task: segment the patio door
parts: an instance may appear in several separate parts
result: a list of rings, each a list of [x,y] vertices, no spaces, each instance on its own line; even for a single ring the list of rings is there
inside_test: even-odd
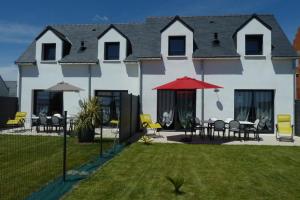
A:
[[[176,91],[166,90],[158,90],[157,99],[157,114],[158,122],[163,125],[164,129],[177,130],[181,130],[185,129],[188,124],[188,120],[192,117],[195,117],[196,105],[196,90],[180,90]]]
[[[264,121],[265,125],[262,130],[262,132],[269,133],[274,133],[274,90],[235,90],[234,113],[236,120],[240,120],[244,121],[244,120],[253,122],[257,119]]]

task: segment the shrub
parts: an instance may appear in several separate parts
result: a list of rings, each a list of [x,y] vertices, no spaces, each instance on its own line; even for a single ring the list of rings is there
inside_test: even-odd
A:
[[[184,179],[183,177],[175,177],[173,178],[169,176],[166,176],[166,179],[171,182],[174,188],[174,191],[176,195],[180,194],[184,194],[183,193],[180,189],[183,185],[185,180]]]
[[[145,135],[141,137],[140,141],[144,143],[145,145],[149,145],[152,144],[153,140],[151,137]]]

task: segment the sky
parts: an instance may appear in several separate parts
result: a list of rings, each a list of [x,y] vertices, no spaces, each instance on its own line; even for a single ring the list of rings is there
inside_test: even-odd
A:
[[[191,16],[214,15],[241,14],[273,14],[276,18],[291,42],[293,41],[297,30],[300,25],[300,0],[197,0],[152,0],[148,1],[140,0],[81,0],[25,0],[11,0],[9,1],[5,0],[1,2],[0,15],[0,74],[4,80],[17,80],[17,68],[14,62],[34,39],[43,29],[46,25],[53,24],[90,24],[99,23],[103,24],[118,23],[143,22],[147,16]]]

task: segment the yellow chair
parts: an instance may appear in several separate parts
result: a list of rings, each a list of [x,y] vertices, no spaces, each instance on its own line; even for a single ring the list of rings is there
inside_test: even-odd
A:
[[[148,128],[153,130],[155,135],[157,131],[157,129],[161,129],[162,128],[160,124],[158,123],[153,123],[152,118],[151,120],[151,115],[149,114],[141,114],[140,117],[141,123],[143,128]]]
[[[291,123],[291,116],[288,114],[281,114],[277,115],[276,133],[276,139],[291,139],[293,142],[293,125]]]
[[[25,112],[17,112],[14,119],[11,119],[6,122],[6,125],[14,127],[18,127],[21,126],[25,128],[25,120],[27,113]]]

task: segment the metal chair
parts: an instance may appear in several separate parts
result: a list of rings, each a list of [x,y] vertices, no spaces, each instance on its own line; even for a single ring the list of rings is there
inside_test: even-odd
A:
[[[214,133],[217,132],[218,132],[218,136],[220,131],[221,132],[223,133],[223,139],[225,135],[225,122],[222,120],[216,120],[214,123],[214,128],[212,133],[212,137],[214,140]]]
[[[231,120],[229,123],[228,135],[228,139],[230,139],[230,133],[233,132],[234,136],[235,139],[235,134],[238,133],[239,135],[239,139],[240,137],[240,132],[241,134],[240,129],[240,124],[239,122],[235,120]]]
[[[49,129],[49,125],[47,117],[44,115],[39,115],[38,131],[39,132],[40,131],[40,127],[43,126],[43,130],[45,131],[45,129],[48,133]]]
[[[245,129],[245,133],[248,135],[248,139],[251,132],[252,133],[254,134],[254,139],[257,139],[258,141],[260,140],[259,133],[259,126],[260,120],[258,119],[256,119],[253,126]]]
[[[199,130],[199,136],[205,137],[204,136],[204,127],[201,122],[199,118],[197,117],[193,118],[191,118],[190,121],[190,125],[191,135],[194,131],[196,136],[196,131]]]
[[[54,127],[55,129],[56,132],[61,130],[62,126],[62,122],[60,118],[56,116],[52,116],[51,119],[51,130],[52,132]]]

